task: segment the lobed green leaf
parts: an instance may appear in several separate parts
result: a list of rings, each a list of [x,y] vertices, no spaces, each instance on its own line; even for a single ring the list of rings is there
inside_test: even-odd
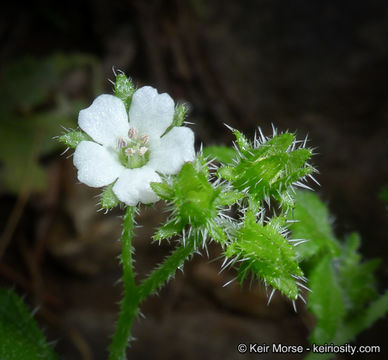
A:
[[[309,240],[308,241],[296,247],[296,253],[299,261],[309,258],[320,253],[331,254],[331,256],[339,256],[340,252],[339,244],[332,231],[327,208],[314,193],[307,191],[297,191],[295,195],[295,208],[293,212],[289,214],[289,219],[298,221],[290,225],[290,229],[294,238]]]
[[[324,256],[315,267],[309,276],[309,284],[311,291],[308,300],[308,308],[317,317],[317,323],[311,335],[311,342],[321,344],[329,342],[333,339],[340,324],[345,315],[345,307],[337,277],[333,269],[330,256]]]

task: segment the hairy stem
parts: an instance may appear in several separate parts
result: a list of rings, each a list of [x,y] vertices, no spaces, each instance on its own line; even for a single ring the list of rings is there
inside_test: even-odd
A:
[[[124,297],[121,303],[121,310],[112,343],[109,350],[110,350],[109,360],[126,360],[126,349],[131,336],[131,327],[134,319],[138,312],[139,299],[138,294],[138,289],[135,283],[132,256],[132,243],[134,224],[135,207],[127,207],[124,219],[122,239],[122,254],[121,258],[123,270],[123,274],[122,278],[124,286]]]
[[[138,313],[139,305],[143,300],[163,286],[175,273],[178,268],[182,266],[187,258],[196,250],[195,241],[191,239],[187,240],[185,245],[180,245],[167,257],[165,261],[155,268],[153,272],[138,286],[136,286],[133,269],[132,252],[132,242],[134,223],[135,207],[127,207],[124,219],[122,241],[122,263],[123,271],[124,297],[121,306],[121,310],[112,343],[109,349],[109,360],[126,360],[126,349],[131,337],[131,329],[133,321]]]
[[[182,266],[187,259],[196,249],[194,240],[191,239],[187,240],[185,245],[181,245],[174,250],[166,259],[165,261],[155,268],[147,278],[139,285],[138,290],[138,294],[139,302],[143,301],[146,297],[158,290],[161,287],[173,276],[178,268]]]

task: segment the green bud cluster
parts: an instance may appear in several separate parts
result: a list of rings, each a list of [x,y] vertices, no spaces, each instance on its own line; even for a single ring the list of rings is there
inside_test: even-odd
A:
[[[153,238],[157,240],[167,239],[182,232],[188,226],[188,235],[195,234],[202,237],[205,242],[208,233],[212,239],[221,243],[225,243],[227,239],[225,231],[220,225],[223,221],[223,208],[236,202],[242,195],[234,191],[230,191],[227,186],[219,184],[215,186],[210,180],[210,176],[208,166],[203,156],[198,156],[194,162],[184,164],[180,172],[163,183],[152,183],[151,187],[158,196],[170,203],[172,209],[172,213],[168,222],[160,228]]]
[[[224,266],[237,266],[237,279],[241,282],[251,275],[263,280],[265,284],[281,292],[292,300],[301,297],[299,290],[305,280],[295,255],[294,246],[304,241],[289,239],[287,212],[294,204],[294,187],[308,187],[302,183],[316,170],[307,163],[313,152],[305,147],[305,142],[296,142],[294,134],[289,133],[277,134],[275,130],[272,138],[266,138],[261,134],[260,141],[256,138],[251,144],[240,131],[233,130],[236,139],[235,150],[222,147],[205,148],[204,153],[208,156],[199,155],[194,163],[186,163],[178,174],[164,179],[164,183],[152,183],[151,186],[155,193],[169,203],[171,211],[169,219],[155,234],[154,239],[158,241],[182,234],[183,239],[188,235],[192,235],[206,246],[206,238],[219,242],[223,248],[225,257]],[[277,204],[278,215],[265,219],[264,214],[269,213],[271,203]],[[219,162],[217,167],[213,161],[208,161],[209,157]]]

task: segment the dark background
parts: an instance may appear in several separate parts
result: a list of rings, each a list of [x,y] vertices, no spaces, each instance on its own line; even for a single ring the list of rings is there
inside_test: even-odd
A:
[[[111,92],[112,65],[130,75],[137,86],[150,85],[167,92],[175,99],[189,102],[191,109],[190,119],[198,144],[231,144],[232,138],[224,122],[252,136],[258,125],[269,136],[272,122],[278,129],[296,131],[300,139],[309,134],[309,143],[318,152],[313,161],[320,172],[317,178],[321,184],[317,191],[328,205],[333,216],[336,234],[341,238],[353,231],[358,231],[362,238],[362,253],[367,258],[380,257],[387,260],[387,208],[377,195],[388,182],[388,3],[384,1],[309,1],[305,0],[213,1],[194,0],[180,1],[68,1],[59,2],[8,3],[0,12],[0,82],[5,81],[2,72],[7,66],[28,56],[43,60],[55,53],[67,54],[79,53],[91,55],[98,67],[101,91]],[[57,340],[55,348],[64,359],[105,359],[110,335],[113,331],[121,289],[120,284],[114,285],[121,275],[118,263],[120,226],[119,209],[105,215],[95,211],[97,191],[76,183],[75,172],[71,162],[57,150],[38,158],[47,176],[47,185],[39,191],[16,192],[0,187],[0,213],[1,229],[11,229],[8,244],[0,264],[0,284],[14,287],[32,307],[40,305],[37,317],[50,340]],[[135,324],[134,335],[137,339],[129,351],[130,359],[237,359],[251,357],[237,354],[236,347],[239,342],[306,344],[308,333],[314,321],[300,303],[298,315],[294,313],[290,303],[276,295],[270,307],[265,306],[267,298],[261,286],[240,289],[239,285],[221,286],[234,276],[232,272],[219,275],[220,262],[209,262],[207,258],[197,256],[174,281],[143,305],[142,310],[146,317]],[[150,244],[150,235],[164,217],[160,214],[161,204],[143,211],[137,222],[145,227],[136,230],[136,265],[140,279],[170,250],[168,243],[160,246]],[[87,68],[74,65],[54,87],[68,99],[81,101],[87,106],[95,96],[89,86],[96,75]],[[357,344],[381,345],[383,353],[361,357],[375,359],[387,357],[386,324],[381,320],[357,338]],[[387,288],[388,268],[384,260],[377,274],[381,293]],[[212,257],[219,255],[219,249],[212,245],[210,252]],[[262,355],[251,358],[270,359],[274,355]],[[54,106],[48,101],[46,107]]]

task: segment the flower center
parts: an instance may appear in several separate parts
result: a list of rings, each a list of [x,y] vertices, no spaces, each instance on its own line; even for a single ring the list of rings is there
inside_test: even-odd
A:
[[[149,139],[148,135],[143,135],[139,137],[136,128],[130,128],[128,135],[128,140],[121,137],[118,139],[117,144],[118,156],[121,163],[124,166],[131,169],[138,168],[144,166],[148,162],[149,158],[149,147],[147,146]]]

